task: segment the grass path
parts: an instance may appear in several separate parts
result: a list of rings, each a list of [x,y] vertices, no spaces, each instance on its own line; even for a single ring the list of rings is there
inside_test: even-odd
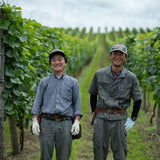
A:
[[[101,46],[99,46],[91,62],[82,72],[79,78],[78,79],[81,91],[82,103],[82,109],[83,117],[81,121],[81,123],[83,127],[82,134],[82,138],[79,140],[80,142],[77,147],[78,152],[77,159],[78,160],[93,160],[93,147],[92,143],[93,133],[93,126],[91,126],[91,119],[92,117],[91,110],[89,102],[89,95],[88,90],[93,77],[95,72],[99,69],[99,63],[101,56]]]
[[[82,133],[82,137],[79,141],[78,139],[76,144],[77,146],[76,148],[78,152],[77,156],[77,160],[92,160],[94,159],[93,150],[93,126],[91,126],[91,120],[92,116],[91,111],[89,100],[89,96],[88,91],[89,87],[95,72],[99,69],[105,67],[107,59],[106,52],[104,44],[105,39],[105,35],[101,35],[101,41],[100,45],[97,49],[97,51],[94,56],[91,62],[82,72],[79,78],[78,79],[81,91],[82,103],[83,119],[82,117],[81,123],[83,127]],[[108,155],[109,159],[112,160],[111,155]]]
[[[80,86],[81,90],[82,104],[83,115],[84,115],[81,121],[82,127],[82,138],[73,143],[76,147],[73,149],[72,154],[76,154],[75,155],[73,159],[71,157],[71,160],[93,160],[93,140],[92,142],[93,136],[93,126],[90,125],[92,114],[91,116],[91,111],[90,107],[88,90],[92,79],[95,72],[100,68],[102,68],[109,65],[108,57],[107,56],[105,46],[105,36],[103,35],[102,34],[100,46],[97,49],[97,51],[94,56],[91,63],[83,70],[79,78],[78,79]],[[151,139],[150,134],[153,135],[154,132],[155,134],[155,124],[152,126],[150,126],[148,121],[148,117],[150,113],[146,114],[141,110],[139,114],[138,120],[136,122],[135,126],[127,133],[128,151],[127,160],[158,160],[160,159],[160,155],[156,146],[160,146],[160,138],[155,138],[155,140]],[[113,160],[113,156],[111,151],[110,149],[107,158],[107,160]],[[132,111],[132,105],[127,111],[129,118]],[[153,122],[156,123],[156,121]],[[155,141],[158,140],[157,142]]]

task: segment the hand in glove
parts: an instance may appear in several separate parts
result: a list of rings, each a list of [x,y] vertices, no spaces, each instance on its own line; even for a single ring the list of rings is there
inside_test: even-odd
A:
[[[135,123],[136,122],[131,119],[131,118],[127,118],[127,120],[125,124],[125,128],[127,132],[128,131],[132,128]]]
[[[80,123],[80,121],[76,119],[75,119],[74,123],[73,123],[71,131],[72,135],[77,135],[79,133],[80,129],[79,125]]]
[[[39,126],[37,118],[33,118],[32,121],[32,130],[33,134],[38,136],[40,132],[40,126]]]

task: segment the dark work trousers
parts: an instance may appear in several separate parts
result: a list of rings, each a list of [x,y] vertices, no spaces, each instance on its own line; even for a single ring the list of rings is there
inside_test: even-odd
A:
[[[125,128],[125,124],[126,120],[114,121],[105,120],[98,118],[97,117],[95,122],[94,129],[93,142],[94,148],[94,160],[106,160],[108,152],[109,141],[110,143],[111,141],[111,147],[113,154],[114,160],[126,160],[127,152],[127,134]]]
[[[55,145],[56,153],[56,159],[59,160],[69,160],[70,154],[71,154],[72,140],[71,130],[72,124],[72,120],[67,120],[59,122],[58,122],[51,120],[47,120],[44,118],[41,119],[40,132],[39,139],[40,143],[41,155],[41,160],[52,160],[53,150],[54,152],[54,147]]]

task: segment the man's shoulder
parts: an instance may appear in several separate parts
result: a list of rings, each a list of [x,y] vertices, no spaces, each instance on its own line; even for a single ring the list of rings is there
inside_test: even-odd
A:
[[[42,82],[45,82],[49,80],[51,76],[50,74],[49,76],[47,76],[41,79]]]
[[[104,72],[108,72],[109,71],[109,67],[104,67],[106,68],[102,68],[96,71],[96,74],[103,74]]]
[[[67,79],[73,82],[77,82],[77,79],[71,76],[66,74],[65,77]]]
[[[47,76],[41,79],[40,81],[40,85],[43,87],[45,87],[47,84],[48,86],[49,80],[50,79],[52,75],[48,75],[50,76]]]
[[[136,74],[133,72],[127,69],[126,68],[126,72],[128,76],[132,77],[136,77]]]

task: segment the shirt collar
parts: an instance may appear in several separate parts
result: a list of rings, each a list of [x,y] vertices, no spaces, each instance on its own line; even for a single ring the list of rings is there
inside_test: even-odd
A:
[[[113,77],[112,74],[111,66],[113,65],[110,65],[106,70],[106,74],[112,77]],[[121,73],[119,76],[120,77],[125,77],[126,69],[123,65],[123,67]]]
[[[64,79],[62,78],[66,76],[66,75],[65,71],[62,76],[61,74],[61,77],[59,79]],[[56,75],[53,73],[54,78],[58,79]]]

